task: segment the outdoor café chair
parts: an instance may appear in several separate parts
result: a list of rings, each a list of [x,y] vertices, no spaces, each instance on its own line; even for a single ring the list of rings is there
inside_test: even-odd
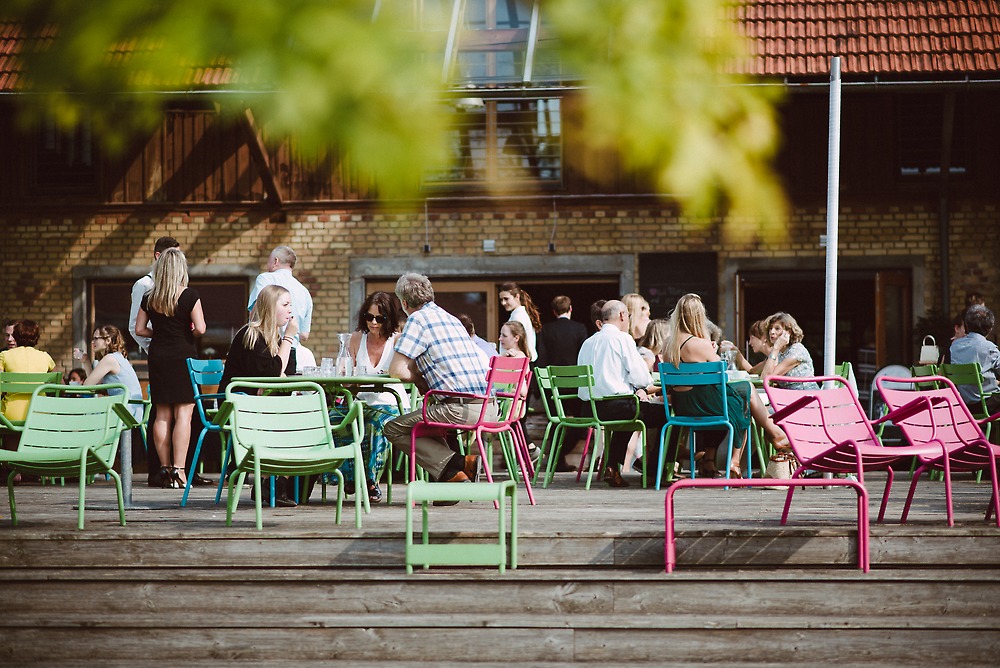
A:
[[[0,450],[0,463],[8,467],[7,487],[13,526],[18,524],[14,490],[14,478],[17,473],[57,477],[77,477],[79,481],[78,528],[83,530],[87,479],[95,474],[107,474],[115,481],[120,524],[125,527],[123,488],[119,474],[113,469],[121,432],[138,424],[126,406],[127,390],[123,384],[106,384],[90,386],[67,386],[59,384],[44,384],[34,390],[28,412],[21,431],[17,451]],[[117,389],[117,394],[100,394]]]
[[[487,480],[492,483],[493,479],[487,451],[482,436],[486,434],[511,435],[514,445],[513,449],[531,505],[535,504],[531,483],[531,463],[523,437],[519,437],[514,425],[518,418],[523,401],[521,395],[528,382],[528,358],[492,357],[486,378],[487,387],[484,395],[436,390],[429,390],[424,396],[421,421],[415,424],[411,434],[409,472],[409,481],[416,481],[416,438],[429,435],[440,436],[444,431],[453,430],[472,434],[479,451]],[[474,424],[459,424],[436,422],[428,418],[427,409],[434,401],[469,400],[481,403],[480,415]],[[489,419],[488,413],[490,405],[497,405],[497,418]],[[511,477],[517,478],[512,466]]]
[[[1000,455],[1000,447],[989,442],[982,426],[1000,417],[1000,412],[977,421],[959,393],[954,383],[943,375],[924,378],[880,378],[877,382],[878,391],[887,405],[893,407],[921,402],[921,410],[894,421],[911,444],[928,448],[928,453],[917,456],[919,465],[914,473],[900,522],[906,521],[920,475],[925,471],[942,470],[944,478],[948,526],[954,525],[951,472],[967,472],[988,469],[991,475],[992,498],[986,512],[987,520],[994,510],[998,499],[997,460]],[[933,382],[938,386],[933,389],[917,389],[923,382]],[[995,520],[1000,528],[1000,512]],[[900,385],[912,389],[895,389]]]
[[[899,460],[916,456],[933,456],[941,448],[927,445],[885,447],[875,433],[875,427],[885,421],[897,421],[922,410],[922,402],[904,403],[877,420],[871,421],[861,405],[855,392],[846,379],[837,376],[801,377],[796,378],[772,376],[765,379],[764,388],[774,412],[771,417],[786,433],[798,464],[791,477],[801,477],[806,470],[837,474],[853,474],[863,485],[865,471],[885,470],[887,478],[878,518],[879,523],[883,520],[894,477],[891,464]],[[822,389],[808,390],[782,388],[779,383],[816,382]],[[781,523],[786,521],[795,487],[789,487]]]
[[[223,434],[223,426],[213,423],[215,414],[225,397],[223,393],[205,391],[209,388],[218,386],[224,371],[224,360],[214,359],[204,360],[187,357],[186,364],[194,395],[196,414],[202,426],[192,458],[191,475],[188,475],[180,506],[186,506],[195,473],[198,469],[200,454],[206,436],[210,433]],[[220,478],[225,477],[225,469],[221,468]],[[224,461],[224,456],[220,456],[220,462]],[[221,481],[218,489],[221,493]]]
[[[361,446],[364,430],[361,402],[355,402],[339,424],[331,425],[325,392],[317,383],[309,382],[265,383],[235,380],[226,390],[226,399],[215,419],[217,423],[227,423],[232,437],[231,444],[235,469],[228,477],[228,488],[226,525],[231,527],[232,519],[246,475],[252,472],[257,529],[262,530],[262,476],[307,476],[333,472],[338,478],[336,521],[339,525],[344,493],[343,475],[338,468],[347,459],[354,459],[357,490],[367,489]],[[355,495],[356,527],[361,528],[363,512],[371,512],[367,494],[359,493]],[[333,439],[333,432],[350,434],[351,444],[336,446]],[[257,390],[266,390],[268,394],[258,395]]]
[[[31,395],[35,389],[45,384],[60,384],[63,376],[59,371],[35,373],[2,371],[0,375],[0,395],[23,394]],[[24,420],[11,421],[0,412],[0,432],[15,432],[20,431],[24,424]]]
[[[592,365],[548,366],[553,399],[555,403],[560,424],[565,428],[574,427],[588,430],[588,436],[585,442],[581,468],[586,457],[590,446],[592,430],[603,430],[605,444],[610,443],[611,432],[624,431],[639,432],[641,441],[642,451],[646,452],[646,426],[639,418],[639,408],[637,395],[612,396],[594,400],[593,395],[594,378]],[[612,420],[601,419],[597,414],[596,403],[604,400],[630,398],[635,402],[635,413],[632,419]],[[589,415],[577,417],[567,413],[567,408],[564,402],[572,398],[577,398],[580,388],[588,388],[589,400],[582,400],[582,412],[590,411]],[[597,459],[595,446],[595,452],[591,454],[586,485],[586,489],[590,489]],[[643,488],[646,484],[646,468],[644,466],[642,478]]]

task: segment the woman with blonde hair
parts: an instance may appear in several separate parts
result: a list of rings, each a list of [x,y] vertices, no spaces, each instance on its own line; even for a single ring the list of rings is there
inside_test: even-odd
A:
[[[627,307],[629,314],[629,333],[638,345],[645,333],[650,321],[650,306],[647,300],[638,293],[630,293],[623,296],[621,300]]]
[[[538,357],[536,342],[537,334],[542,328],[539,311],[527,291],[522,290],[516,282],[508,282],[501,285],[498,294],[501,306],[509,313],[509,321],[519,322],[525,328],[526,342],[531,363],[536,361]]]
[[[509,357],[529,357],[529,350],[527,344],[526,330],[522,324],[515,321],[509,321],[504,323],[500,330],[499,341],[501,349],[500,352],[502,356]]]
[[[185,463],[190,437],[191,421],[194,409],[194,394],[186,365],[186,358],[198,356],[194,337],[206,333],[206,324],[198,291],[189,287],[186,257],[177,247],[164,250],[155,263],[153,271],[153,288],[142,297],[136,321],[136,334],[151,338],[148,365],[151,396],[156,406],[156,415],[153,425],[153,439],[160,462],[164,488],[182,488],[186,485]]]
[[[219,392],[224,392],[234,377],[281,377],[287,365],[293,341],[297,331],[297,324],[292,314],[291,296],[288,290],[272,283],[261,290],[250,314],[249,322],[238,331],[232,340],[219,386]]]
[[[107,325],[95,329],[91,341],[94,362],[92,372],[83,380],[82,385],[91,385],[121,383],[127,387],[129,400],[142,401],[142,389],[135,371],[126,356],[127,351],[123,335],[117,327]],[[138,420],[142,418],[143,408],[142,404],[130,404],[129,409]]]
[[[671,339],[667,347],[666,362],[678,367],[681,362],[689,363],[717,361],[721,359],[709,339],[705,309],[699,295],[689,293],[680,298],[670,320]],[[746,443],[746,435],[751,418],[763,429],[766,437],[778,448],[788,449],[787,436],[770,418],[767,410],[749,383],[732,383],[726,385],[726,398],[730,424],[740,441],[733,444],[732,473],[740,476],[739,462]],[[696,386],[687,388],[677,387],[671,389],[671,403],[677,415],[697,416],[702,415],[721,415],[723,409],[718,393],[714,387]],[[722,476],[716,467],[715,446],[707,449],[702,465],[703,475]]]

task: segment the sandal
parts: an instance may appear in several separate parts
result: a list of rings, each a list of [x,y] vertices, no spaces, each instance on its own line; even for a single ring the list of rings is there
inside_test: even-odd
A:
[[[382,498],[382,494],[380,489],[377,484],[371,484],[368,488],[368,495],[370,503],[377,503],[381,502]]]

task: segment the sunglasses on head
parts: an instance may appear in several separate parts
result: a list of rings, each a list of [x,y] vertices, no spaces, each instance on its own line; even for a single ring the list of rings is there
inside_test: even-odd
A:
[[[387,317],[380,315],[376,315],[369,313],[365,313],[365,320],[368,322],[376,322],[380,324],[383,324],[387,322]]]

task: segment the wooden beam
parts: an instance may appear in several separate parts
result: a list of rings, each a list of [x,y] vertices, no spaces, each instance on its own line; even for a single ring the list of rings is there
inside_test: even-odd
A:
[[[271,167],[267,151],[251,110],[245,109],[239,123],[244,132],[246,141],[250,152],[251,159],[258,168],[264,187],[267,200],[278,207],[282,206],[283,198],[279,184]]]

